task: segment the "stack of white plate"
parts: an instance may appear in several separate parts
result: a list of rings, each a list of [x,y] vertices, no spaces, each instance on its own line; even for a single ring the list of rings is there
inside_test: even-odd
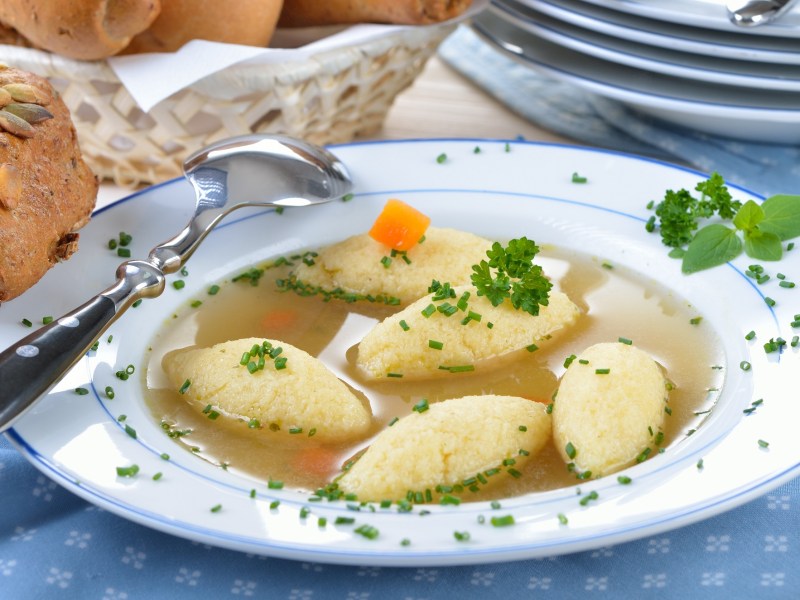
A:
[[[743,140],[795,144],[800,143],[800,5],[769,24],[744,29],[729,22],[724,0],[493,0],[490,8],[473,21],[473,29],[486,40],[518,60],[556,78],[569,81],[602,97],[615,99],[639,111],[694,130]]]

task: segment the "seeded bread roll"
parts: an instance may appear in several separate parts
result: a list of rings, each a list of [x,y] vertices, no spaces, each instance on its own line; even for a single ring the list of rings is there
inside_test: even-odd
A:
[[[268,45],[274,31],[284,0],[239,0],[235,2],[209,2],[205,0],[163,0],[160,14],[151,27],[134,38],[124,52],[124,54],[154,52],[171,52],[177,50],[190,40],[197,39],[264,47]]]
[[[0,22],[15,29],[36,46],[72,58],[90,60],[101,59],[115,54],[127,46],[134,35],[143,31],[154,21],[161,7],[161,0],[72,0],[65,2],[56,2],[52,0],[3,0],[0,4]]]
[[[77,248],[78,234],[74,232],[88,222],[96,200],[98,181],[82,159],[75,131],[67,108],[46,80],[26,72],[0,65],[0,302],[14,298],[38,281],[53,264],[70,256]]]
[[[285,0],[279,25],[283,27],[296,27],[373,22],[400,24],[427,24],[439,22],[459,16],[471,5],[471,0],[333,0],[322,2],[318,0]]]

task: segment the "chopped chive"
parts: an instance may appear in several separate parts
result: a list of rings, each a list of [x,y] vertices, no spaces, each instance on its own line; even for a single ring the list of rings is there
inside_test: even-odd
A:
[[[462,542],[471,540],[470,539],[470,533],[466,531],[461,532],[457,531],[454,531],[453,534],[455,539]]]
[[[137,438],[137,433],[135,429],[129,425],[125,423],[124,429],[127,434],[131,437],[135,439]]]
[[[412,411],[420,413],[427,411],[429,408],[429,403],[426,398],[422,398],[421,400],[412,407]]]
[[[389,372],[385,375],[389,378],[402,378],[403,376],[403,374],[401,373]]]
[[[387,426],[391,427],[392,426],[399,420],[399,417],[395,416],[389,422]]]
[[[767,305],[771,307],[773,307],[776,305],[776,301],[773,299],[769,297],[765,297],[764,300]]]
[[[337,516],[334,522],[334,524],[339,525],[343,524],[345,525],[349,525],[354,523],[356,518],[350,517]]]
[[[443,348],[443,343],[438,341],[433,340],[429,340],[428,344],[429,348],[435,349],[438,350],[442,350]]]
[[[563,525],[567,525],[568,523],[568,519],[563,513],[559,513],[557,516],[560,524]]]
[[[741,361],[739,367],[740,365],[741,370],[745,371],[749,371],[751,368],[751,364],[747,361]]]
[[[764,448],[768,448],[770,443],[762,439],[759,439],[758,442],[759,447]]]
[[[520,425],[518,428],[518,430],[522,432],[526,432],[527,431],[527,427],[524,425]]]
[[[599,498],[599,494],[594,490],[582,498],[579,502],[581,506],[587,506],[590,501],[596,500]]]
[[[372,540],[376,539],[379,535],[379,530],[372,526],[367,524],[363,524],[354,530],[354,532],[359,534],[368,539]]]
[[[570,459],[574,459],[577,455],[577,451],[573,444],[570,442],[568,442],[565,447],[565,451],[567,455]]]
[[[220,290],[220,286],[218,285],[213,285],[207,290],[208,295],[216,295]]]
[[[114,399],[115,395],[115,393],[112,387],[110,386],[106,386],[104,390],[105,394],[108,399]]]
[[[158,481],[159,480],[163,477],[163,473],[161,472],[157,472],[152,476],[152,480],[154,481]]]
[[[617,481],[621,484],[626,485],[630,484],[633,481],[630,477],[622,475],[621,475],[617,477]]]
[[[696,464],[696,468],[701,471],[704,467],[704,461],[702,458],[698,460]]]
[[[268,482],[268,489],[272,489],[274,490],[281,489],[284,487],[284,483],[282,481],[278,480],[274,480],[270,479]]]
[[[132,477],[136,475],[140,470],[138,465],[133,464],[127,467],[116,467],[116,472],[118,476],[123,477]]]
[[[221,511],[222,509],[222,505],[220,504],[218,504],[212,507],[211,506],[210,512],[215,513],[217,513]]]
[[[507,473],[516,479],[520,478],[522,475],[519,471],[514,468],[508,468]]]
[[[440,153],[436,158],[436,162],[439,164],[443,164],[447,159],[447,154],[445,153]]]
[[[702,321],[702,317],[698,316],[699,317],[694,317],[689,320],[689,323],[693,325],[698,325]]]
[[[610,373],[610,369],[608,368],[597,368],[599,369],[595,369],[595,373],[601,375],[609,374]]]
[[[538,350],[538,346],[535,344],[531,344],[526,347],[526,350],[531,353],[537,350]]]
[[[399,323],[400,327],[405,331],[407,331],[411,328],[410,327],[405,320],[401,320]]]
[[[301,427],[290,427],[288,431],[290,435],[291,434],[299,434],[303,432],[303,428]]]
[[[125,258],[129,258],[131,257],[131,253],[130,249],[126,248],[117,248],[117,255],[120,257]]]
[[[436,308],[434,304],[429,304],[426,308],[421,311],[421,314],[427,318],[428,318],[436,312]]]
[[[506,515],[501,517],[491,517],[490,522],[495,527],[503,527],[512,525],[516,524],[513,515]]]
[[[280,504],[280,500],[275,500],[270,503],[270,509],[273,510],[278,508]]]
[[[779,284],[780,287],[787,288],[793,288],[795,287],[795,283],[788,281],[781,281]]]
[[[82,395],[81,396],[89,394],[89,390],[85,388],[81,387],[74,388],[74,392],[78,395]]]
[[[573,172],[571,179],[572,183],[581,184],[587,183],[588,179],[585,177],[580,175],[576,172]]]
[[[570,354],[565,360],[563,364],[564,368],[568,368],[571,364],[577,357],[575,354]]]
[[[303,519],[307,518],[308,514],[311,512],[309,508],[304,506],[305,507],[302,507],[299,514],[299,519]]]
[[[27,327],[32,327],[33,323],[29,319],[25,318],[24,317],[21,321],[22,324]]]
[[[470,365],[448,366],[440,365],[437,369],[442,370],[449,371],[450,373],[454,373],[471,372],[475,370],[475,365]]]
[[[191,385],[191,381],[188,379],[186,379],[178,391],[181,394],[185,394],[188,390]]]
[[[392,259],[387,256],[383,256],[380,261],[383,266],[388,269],[392,263]]]
[[[750,332],[745,335],[745,339],[749,341],[755,338],[756,334],[754,330],[751,330]]]
[[[181,280],[176,280],[172,282],[172,284],[173,288],[177,290],[183,289],[185,286],[185,281]]]
[[[621,343],[627,345],[632,345],[632,340],[628,338],[623,337],[619,337],[618,340]]]

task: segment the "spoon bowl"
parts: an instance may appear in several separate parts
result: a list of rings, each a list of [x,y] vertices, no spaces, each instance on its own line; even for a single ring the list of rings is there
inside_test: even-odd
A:
[[[247,135],[219,141],[188,157],[184,164],[184,174],[194,189],[196,198],[195,211],[186,226],[174,237],[153,248],[146,260],[130,260],[118,266],[116,283],[77,308],[27,336],[0,353],[0,433],[7,428],[55,384],[88,350],[115,319],[140,298],[155,298],[164,291],[166,274],[176,272],[183,266],[214,226],[233,210],[246,206],[281,207],[301,207],[327,202],[351,192],[352,183],[346,168],[334,155],[322,148],[300,140],[284,136]]]

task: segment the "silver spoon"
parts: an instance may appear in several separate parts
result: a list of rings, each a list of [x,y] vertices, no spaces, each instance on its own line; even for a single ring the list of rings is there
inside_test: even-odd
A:
[[[345,166],[328,151],[303,141],[283,136],[248,135],[220,141],[190,156],[184,163],[184,173],[196,192],[195,213],[181,232],[151,250],[147,259],[126,261],[117,270],[117,282],[84,304],[14,344],[0,354],[0,433],[4,430],[59,380],[88,350],[108,326],[139,298],[155,298],[165,290],[165,275],[178,271],[190,257],[211,229],[231,211],[244,206],[297,207],[323,203],[343,196],[353,188]]]
[[[794,2],[796,0],[728,0],[727,5],[728,17],[733,24],[743,27],[751,27],[764,25],[773,21],[786,12]]]

